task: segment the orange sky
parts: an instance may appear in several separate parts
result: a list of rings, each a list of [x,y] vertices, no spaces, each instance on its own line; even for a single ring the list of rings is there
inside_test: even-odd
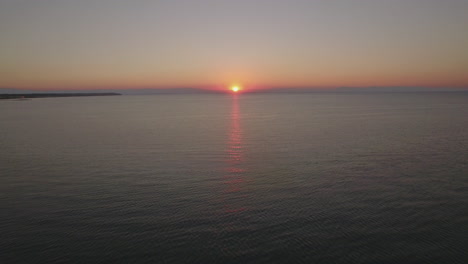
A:
[[[199,88],[225,87],[237,82],[247,88],[292,87],[390,86],[468,87],[468,33],[466,33],[468,2],[459,0],[438,1],[368,0],[346,1],[261,0],[217,1],[206,0],[194,1],[175,0],[171,1],[57,1],[1,1],[0,6],[0,28],[2,35],[0,46],[0,88],[61,89],[190,87]]]

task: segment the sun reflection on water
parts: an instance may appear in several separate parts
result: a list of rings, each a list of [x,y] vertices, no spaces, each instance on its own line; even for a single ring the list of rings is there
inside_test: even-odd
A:
[[[224,207],[226,213],[234,213],[246,210],[242,203],[245,196],[243,189],[245,182],[244,174],[246,171],[243,165],[244,159],[244,155],[243,132],[240,124],[241,114],[239,108],[239,96],[233,96],[230,117],[230,125],[227,142],[227,158],[226,162],[227,164],[223,178],[223,182],[225,186],[223,191],[224,202],[225,200]]]

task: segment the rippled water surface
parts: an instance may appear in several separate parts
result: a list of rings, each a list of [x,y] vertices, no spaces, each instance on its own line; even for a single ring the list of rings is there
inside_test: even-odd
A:
[[[401,94],[199,95],[168,95],[37,99],[25,101],[0,101],[0,233],[0,263],[378,263],[468,263],[468,94],[458,93]]]

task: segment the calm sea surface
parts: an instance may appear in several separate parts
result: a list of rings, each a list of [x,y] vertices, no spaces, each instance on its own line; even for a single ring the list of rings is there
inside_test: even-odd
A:
[[[25,101],[0,101],[0,263],[365,263],[468,263],[468,93],[401,93],[389,94],[177,95],[97,97],[36,99]]]

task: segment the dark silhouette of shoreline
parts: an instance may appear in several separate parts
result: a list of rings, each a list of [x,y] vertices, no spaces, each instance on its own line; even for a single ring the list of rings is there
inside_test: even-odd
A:
[[[15,99],[36,98],[42,98],[61,97],[71,97],[92,96],[113,96],[122,95],[118,93],[28,93],[26,94],[0,94],[0,99]]]

